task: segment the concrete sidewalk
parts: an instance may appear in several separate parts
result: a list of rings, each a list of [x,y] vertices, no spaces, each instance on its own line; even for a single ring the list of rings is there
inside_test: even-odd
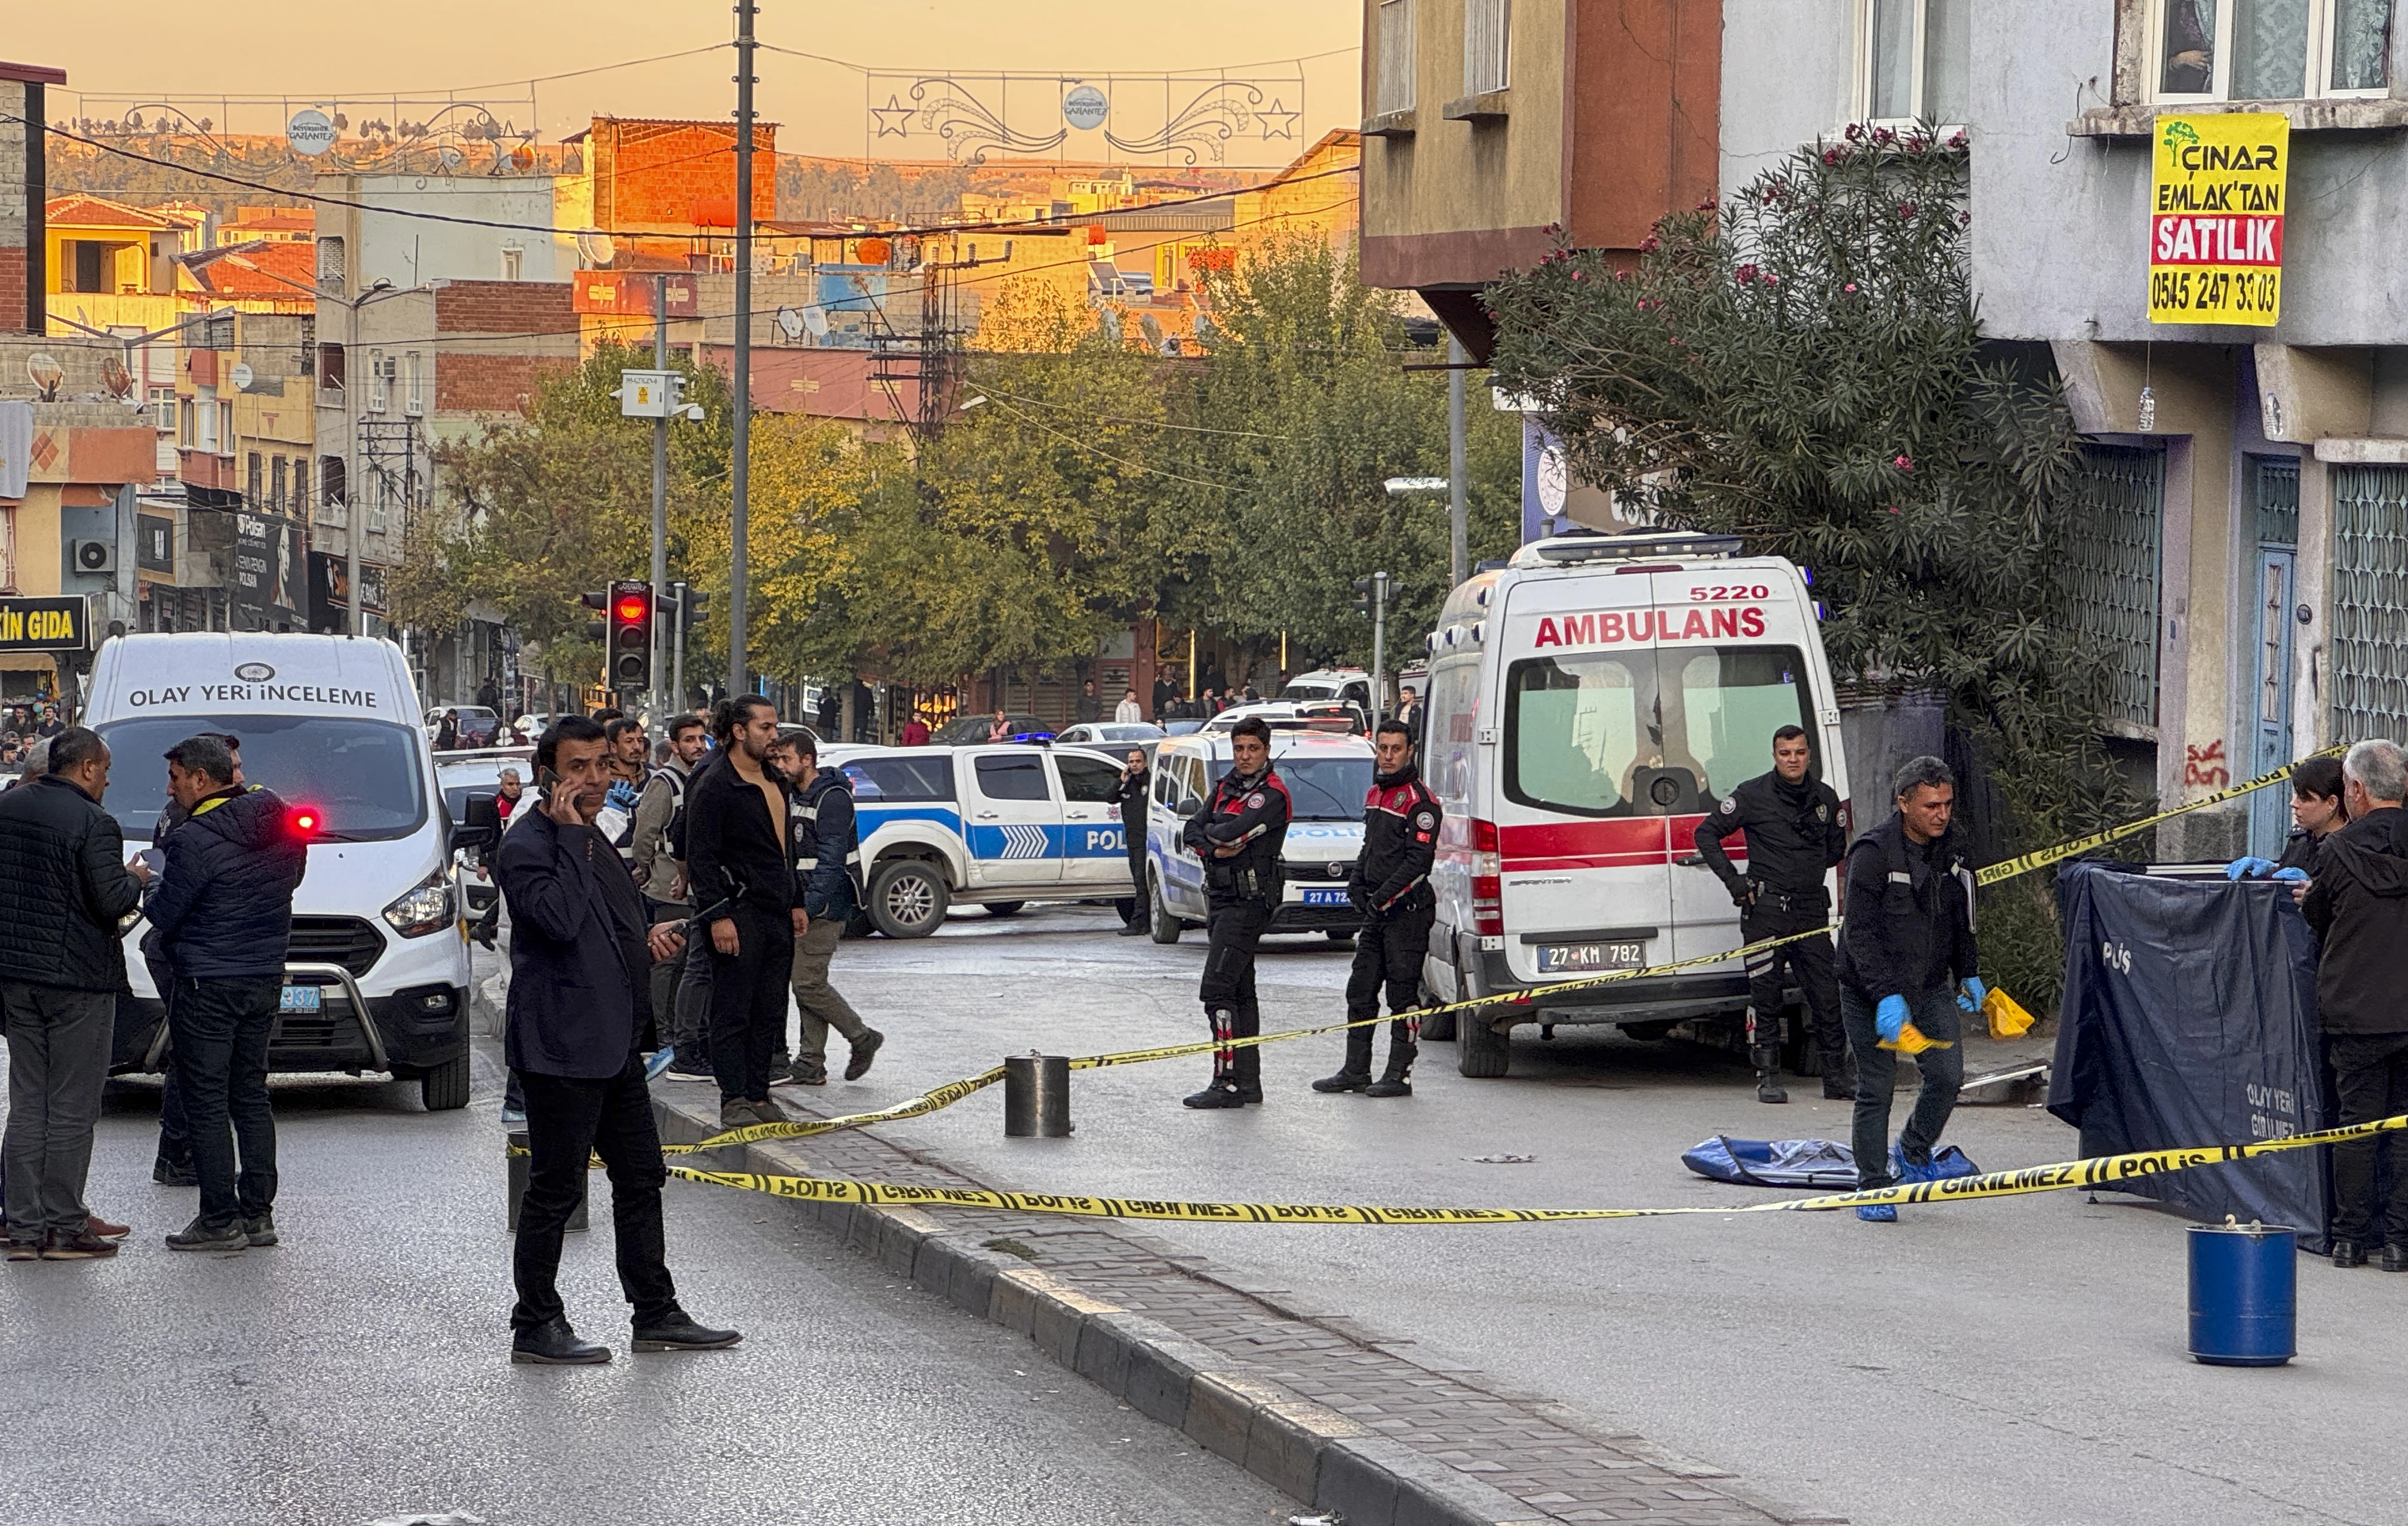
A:
[[[1651,1526],[1841,1526],[1845,1518],[1791,1510],[1752,1495],[1728,1474],[1686,1461],[1489,1376],[1415,1358],[1412,1342],[1372,1330],[1342,1310],[1248,1280],[1129,1226],[971,1210],[886,1209],[838,1204],[794,1204],[832,1236],[962,1308],[1026,1334],[1062,1365],[1308,1505],[1342,1513],[1348,1526],[1534,1526],[1541,1522],[1619,1522]],[[772,1141],[680,1159],[694,1167],[939,1186],[995,1187],[924,1151],[908,1150],[866,1130],[798,1141]],[[718,1134],[715,1088],[663,1085],[654,1091],[666,1140],[688,1144]],[[812,1107],[781,1090],[790,1112]]]

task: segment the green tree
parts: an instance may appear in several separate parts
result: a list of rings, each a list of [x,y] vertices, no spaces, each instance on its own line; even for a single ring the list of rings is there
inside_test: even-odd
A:
[[[1842,141],[1799,150],[1724,204],[1665,219],[1631,270],[1599,251],[1566,248],[1487,291],[1499,324],[1498,381],[1542,399],[1580,473],[1680,525],[1730,533],[1810,568],[1829,612],[1823,638],[1839,672],[1866,685],[1940,688],[2011,805],[2013,848],[2038,847],[2122,819],[2135,808],[2099,739],[2108,709],[2104,665],[2071,619],[2063,558],[2083,506],[2075,431],[2052,378],[2032,376],[1985,348],[1965,255],[1970,178],[1964,135],[1851,128]],[[2052,949],[2027,939],[2015,989],[2053,994],[2057,978]],[[2045,887],[2011,881],[2011,915],[2028,927],[2047,924]]]

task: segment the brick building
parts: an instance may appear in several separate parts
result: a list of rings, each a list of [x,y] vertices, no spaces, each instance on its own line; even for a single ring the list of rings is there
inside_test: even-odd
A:
[[[44,207],[47,185],[40,124],[46,122],[46,86],[65,84],[64,71],[45,66],[0,62],[0,332],[41,333],[44,328]]]

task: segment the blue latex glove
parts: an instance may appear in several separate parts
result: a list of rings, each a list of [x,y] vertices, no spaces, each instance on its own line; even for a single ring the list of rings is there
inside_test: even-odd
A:
[[[2271,877],[2274,880],[2304,884],[2309,882],[2311,877],[2305,869],[2296,866],[2287,866],[2274,870]]]
[[[1901,994],[1885,995],[1876,1005],[1876,1027],[1882,1040],[1895,1043],[1898,1039],[1909,1017],[1908,1005]]]
[[[1965,978],[1960,984],[1960,990],[1956,998],[1957,1004],[1964,1012],[1972,1013],[1980,1011],[1987,992],[1983,981],[1977,977]]]
[[[623,779],[612,782],[606,795],[606,805],[629,812],[635,810],[640,794],[631,782]]]
[[[2237,880],[2272,874],[2276,867],[2273,862],[2259,857],[2244,856],[2230,863],[2225,870],[2229,880]]]

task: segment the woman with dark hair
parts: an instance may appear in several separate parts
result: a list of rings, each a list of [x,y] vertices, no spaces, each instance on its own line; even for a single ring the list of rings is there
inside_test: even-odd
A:
[[[2313,877],[2322,839],[2348,821],[2343,800],[2343,767],[2339,759],[2318,755],[2297,763],[2292,772],[2292,815],[2295,826],[2278,861],[2244,856],[2227,866],[2229,879],[2272,877],[2301,879]]]

